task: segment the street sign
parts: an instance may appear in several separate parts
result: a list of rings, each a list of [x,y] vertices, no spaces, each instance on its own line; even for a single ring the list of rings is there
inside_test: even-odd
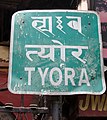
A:
[[[12,16],[11,33],[10,57],[9,72],[9,77],[8,86],[9,90],[13,93],[20,94],[34,94],[55,95],[61,95],[84,94],[102,94],[105,90],[105,84],[103,66],[102,53],[102,45],[99,18],[95,12],[83,11],[61,10],[28,10],[22,11],[17,12]]]

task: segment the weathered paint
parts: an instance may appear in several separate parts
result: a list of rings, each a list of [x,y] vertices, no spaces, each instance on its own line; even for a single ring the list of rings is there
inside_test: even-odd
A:
[[[9,82],[8,86],[10,91],[14,93],[23,94],[35,94],[58,95],[62,95],[83,94],[102,94],[105,90],[105,82],[103,72],[102,49],[102,45],[100,29],[100,25],[99,18],[96,13],[87,11],[83,11],[57,10],[47,10],[43,11],[39,10],[31,10],[27,11],[20,11],[14,14],[12,18],[11,33],[10,59],[9,72]]]

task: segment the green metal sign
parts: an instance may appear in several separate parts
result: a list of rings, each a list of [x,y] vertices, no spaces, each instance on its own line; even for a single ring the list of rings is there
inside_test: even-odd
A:
[[[105,90],[105,83],[103,71],[102,50],[101,34],[100,29],[100,24],[98,16],[94,12],[84,11],[59,10],[28,10],[26,11],[21,11],[17,12],[12,16],[11,33],[10,57],[9,74],[9,80],[8,87],[11,92],[19,94],[34,94],[57,95],[62,95],[83,94],[102,94]]]

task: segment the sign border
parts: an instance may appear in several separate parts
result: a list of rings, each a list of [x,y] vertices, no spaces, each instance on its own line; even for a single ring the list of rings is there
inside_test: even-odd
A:
[[[70,10],[60,10],[62,9],[58,10],[56,9],[54,10],[24,10],[15,12],[12,17],[11,26],[10,42],[10,50],[9,65],[8,80],[8,87],[9,91],[15,94],[31,94],[40,95],[38,94],[47,95],[70,95],[83,94],[87,94],[100,95],[104,93],[106,89],[105,79],[104,76],[104,69],[102,50],[103,49],[102,44],[101,30],[100,19],[98,14],[96,13],[98,12],[92,11],[86,11]],[[102,91],[98,92],[88,91],[82,91],[78,92],[80,91],[75,92],[71,91],[73,92],[47,92],[49,91],[45,92],[41,92],[27,91],[16,91],[16,92],[11,89],[11,79],[12,75],[11,77],[12,73],[12,59],[13,47],[14,33],[13,35],[14,31],[14,23],[15,15],[19,13],[26,13],[29,12],[43,12],[41,13],[46,12],[70,12],[85,13],[92,13],[97,15],[98,21],[98,31],[99,35],[100,51],[100,56],[101,64],[102,80],[102,87],[103,87]]]

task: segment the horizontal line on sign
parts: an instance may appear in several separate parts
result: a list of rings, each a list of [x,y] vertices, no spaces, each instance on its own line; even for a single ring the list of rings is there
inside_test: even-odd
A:
[[[50,47],[59,48],[72,48],[76,49],[80,48],[84,49],[88,49],[88,46],[70,46],[58,45],[25,45],[25,48],[52,48]]]

